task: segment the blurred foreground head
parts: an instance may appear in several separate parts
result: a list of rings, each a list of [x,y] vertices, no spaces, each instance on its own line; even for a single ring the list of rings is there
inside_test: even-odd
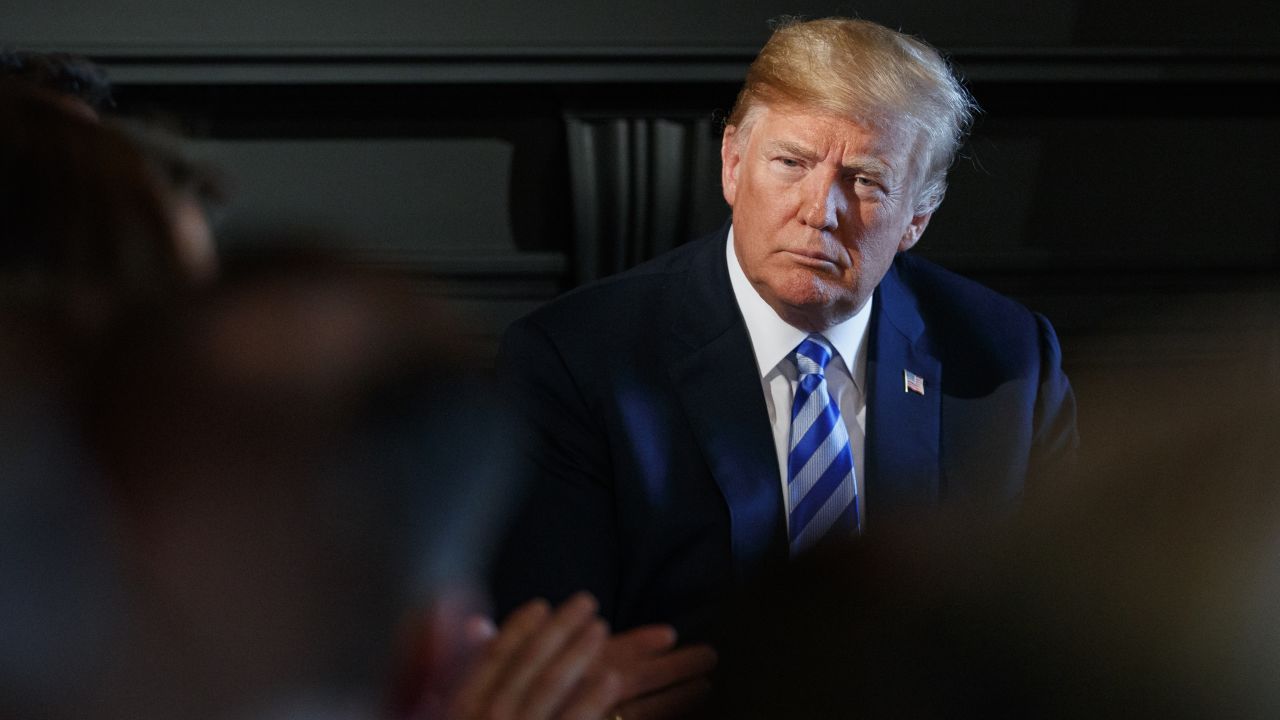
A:
[[[194,283],[199,273],[177,221],[174,192],[158,168],[123,132],[72,112],[53,95],[18,82],[0,82],[0,298],[6,305],[44,311],[78,331],[95,332],[125,307],[173,298]]]
[[[101,450],[132,588],[136,645],[128,675],[152,679],[153,696],[134,697],[136,716],[267,717],[312,706],[369,710],[385,687],[397,626],[408,614],[478,575],[511,493],[505,450],[509,443],[505,415],[447,321],[407,283],[310,263],[237,276],[191,306],[139,322],[133,335],[125,332],[99,380],[92,429]]]

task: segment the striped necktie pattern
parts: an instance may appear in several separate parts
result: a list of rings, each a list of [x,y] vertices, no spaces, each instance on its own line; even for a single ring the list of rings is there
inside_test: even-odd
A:
[[[787,481],[790,505],[789,522],[791,555],[796,555],[811,547],[830,534],[854,535],[858,529],[858,513],[854,467],[847,428],[842,420],[838,406],[828,391],[824,369],[833,357],[833,348],[823,336],[815,333],[810,335],[798,345],[792,356],[798,370],[799,380],[792,407]]]

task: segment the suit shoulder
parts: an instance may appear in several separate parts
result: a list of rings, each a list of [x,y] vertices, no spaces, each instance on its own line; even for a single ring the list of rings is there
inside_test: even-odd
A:
[[[1022,304],[983,285],[918,256],[903,252],[894,262],[895,270],[900,278],[918,298],[925,315],[949,321],[947,325],[957,321],[963,326],[976,325],[996,328],[1009,326],[1032,327],[1036,322],[1034,313]]]
[[[993,372],[1017,372],[1028,364],[1036,366],[1047,359],[1056,364],[1060,353],[1056,333],[1047,319],[1018,302],[980,284],[919,257],[900,255],[893,266],[900,284],[907,288],[929,332],[935,350],[949,358],[987,367]]]

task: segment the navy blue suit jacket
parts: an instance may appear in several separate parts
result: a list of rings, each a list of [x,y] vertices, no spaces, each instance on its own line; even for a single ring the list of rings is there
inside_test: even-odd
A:
[[[615,630],[655,621],[674,623],[685,638],[703,638],[713,626],[719,598],[787,557],[787,539],[776,451],[750,339],[732,292],[725,259],[726,228],[629,271],[567,294],[512,325],[502,340],[498,367],[532,433],[527,453],[533,488],[496,563],[493,590],[500,614],[535,595],[557,601],[582,588],[594,593]],[[900,254],[878,287],[869,332],[865,496],[868,532],[892,510],[954,502],[1001,506],[1017,502],[1030,478],[1075,451],[1075,410],[1055,334],[1046,320],[1007,298],[908,254]],[[904,391],[904,369],[924,378],[924,395]]]

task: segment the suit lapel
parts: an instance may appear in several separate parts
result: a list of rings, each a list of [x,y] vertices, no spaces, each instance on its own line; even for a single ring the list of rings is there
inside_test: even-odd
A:
[[[766,407],[747,330],[735,302],[724,258],[726,234],[723,230],[705,243],[688,274],[688,284],[675,295],[673,336],[676,340],[670,366],[673,382],[713,476],[729,509],[731,528],[731,547],[734,569],[740,579],[753,575],[763,565],[786,557],[786,536],[775,450]]]
[[[866,487],[868,515],[880,510],[935,504],[940,498],[940,441],[942,364],[930,347],[916,298],[899,276],[896,261],[876,290],[876,302],[870,329],[871,344],[868,352],[867,469]],[[924,395],[905,390],[904,372],[909,372],[923,379]]]

